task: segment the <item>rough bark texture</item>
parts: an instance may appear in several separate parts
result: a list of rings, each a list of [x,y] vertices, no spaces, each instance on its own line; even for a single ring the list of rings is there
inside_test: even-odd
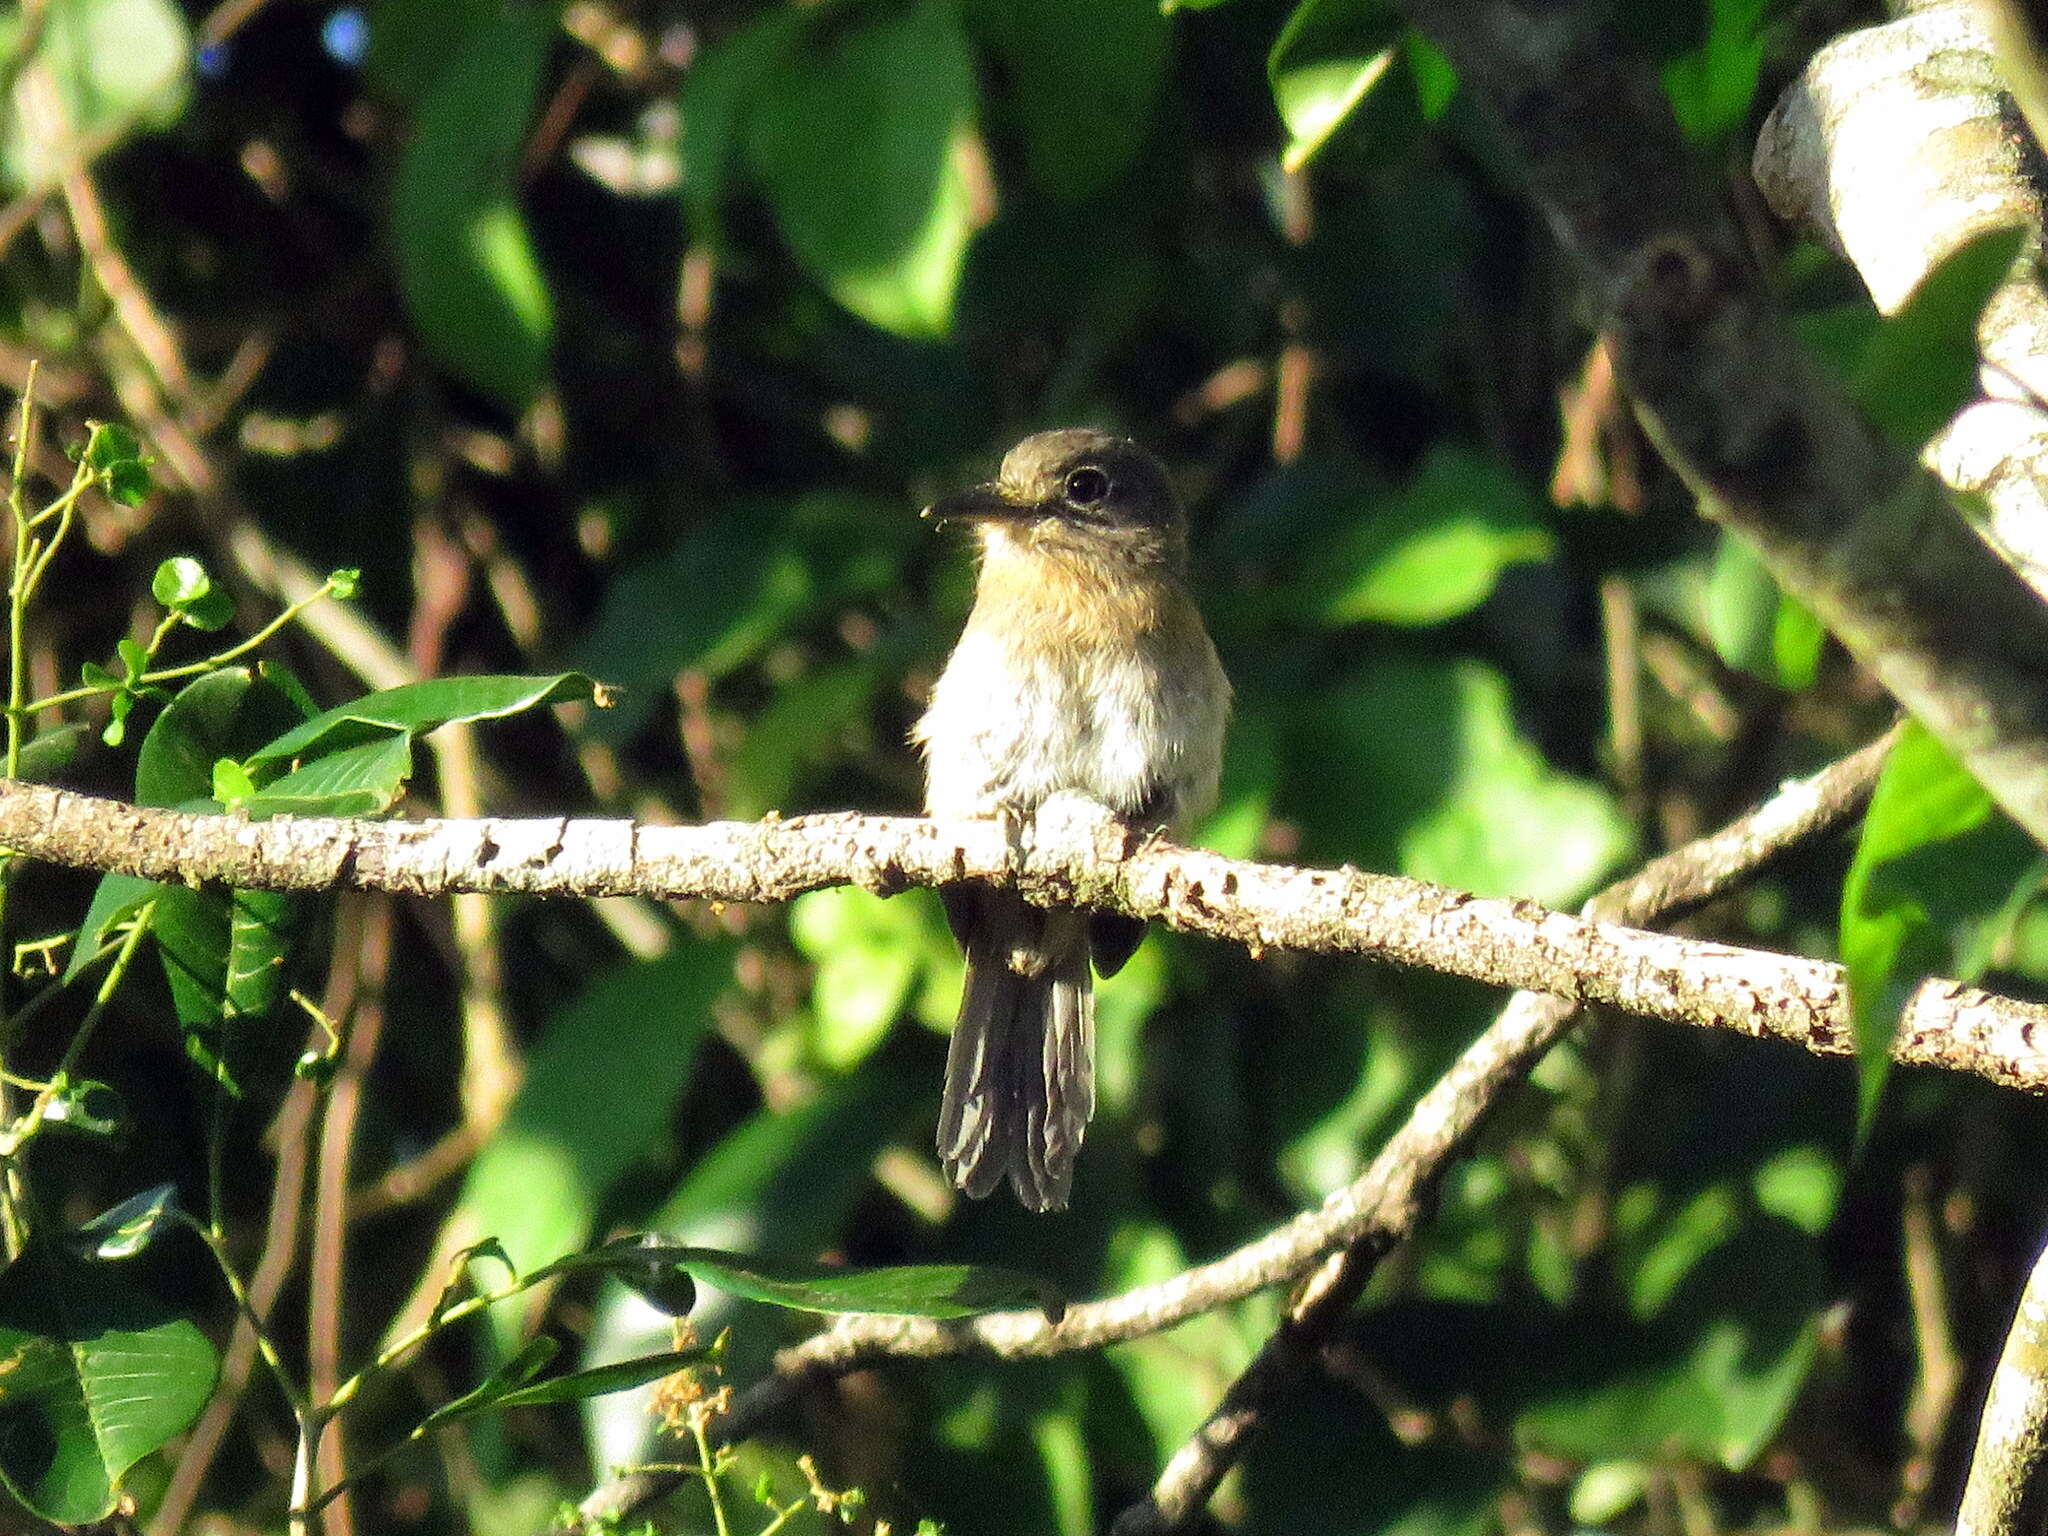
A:
[[[2016,1309],[1982,1414],[1971,1469],[1958,1517],[1957,1536],[2036,1536],[2048,1523],[2048,1482],[2040,1474],[2048,1459],[2048,1251],[2044,1251],[2033,1269]]]
[[[1349,869],[1305,869],[1235,860],[1132,833],[1085,800],[1053,800],[1013,845],[999,824],[838,815],[683,827],[557,818],[383,822],[306,818],[264,822],[137,807],[38,786],[0,783],[0,844],[43,859],[161,879],[290,891],[349,886],[420,896],[472,891],[589,897],[623,895],[777,903],[828,885],[854,884],[882,894],[972,879],[1016,889],[1037,902],[1108,908],[1249,947],[1359,954],[1656,1018],[1784,1041],[1821,1054],[1853,1053],[1844,973],[1830,963],[1580,919],[1525,900],[1482,898],[1428,883]],[[1900,1061],[1971,1071],[2007,1086],[2048,1091],[2048,1009],[1933,979],[1907,1003],[1894,1053]]]
[[[1856,267],[1880,311],[1894,313],[1935,266],[1976,235],[2012,224],[2040,230],[2039,153],[2005,88],[1991,34],[1975,0],[1953,0],[1837,39],[1816,53],[1774,109],[1759,137],[1752,163],[1757,184],[1779,217],[1818,234]],[[1984,397],[1969,403],[1929,445],[1925,461],[1953,489],[1983,496],[1990,534],[2037,593],[2048,594],[2048,427],[2038,403],[2048,396],[2048,299],[2034,261],[2024,262],[1991,300],[1979,329]]]
[[[1939,486],[1865,422],[1779,319],[1730,221],[1703,180],[1648,72],[1632,61],[1592,7],[1528,0],[1405,0],[1404,10],[1451,58],[1464,85],[1498,115],[1524,167],[1533,198],[1581,269],[1592,305],[1610,333],[1620,374],[1651,435],[1711,516],[1737,531],[1863,664],[1966,765],[2008,812],[2048,845],[2048,607],[1950,506]]]

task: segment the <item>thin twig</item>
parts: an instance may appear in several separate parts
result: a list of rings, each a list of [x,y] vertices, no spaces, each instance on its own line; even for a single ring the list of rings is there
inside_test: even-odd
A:
[[[777,1356],[774,1374],[745,1392],[720,1427],[726,1439],[740,1439],[792,1403],[804,1382],[894,1358],[939,1358],[977,1353],[1006,1358],[1058,1355],[1148,1335],[1305,1273],[1335,1247],[1295,1302],[1288,1321],[1240,1379],[1198,1437],[1161,1476],[1165,1501],[1197,1508],[1259,1419],[1265,1398],[1296,1370],[1296,1331],[1309,1346],[1325,1308],[1340,1315],[1376,1260],[1421,1222],[1437,1176],[1474,1134],[1494,1103],[1523,1076],[1570,1022],[1571,1004],[1526,993],[1517,996],[1417,1105],[1363,1175],[1320,1207],[1221,1259],[1122,1295],[1071,1307],[1056,1323],[1036,1313],[1003,1313],[960,1324],[855,1316]],[[1589,903],[1615,913],[1673,916],[1700,904],[1786,849],[1850,814],[1866,795],[1890,742],[1887,738],[1786,789],[1749,816],[1654,862]],[[615,1477],[583,1500],[579,1515],[590,1522],[627,1518],[674,1487],[673,1473],[643,1470]]]
[[[1576,1005],[1524,992],[1513,998],[1479,1044],[1500,1037],[1497,1069],[1451,1088],[1466,1059],[1418,1105],[1414,1118],[1384,1148],[1365,1177],[1407,1187],[1383,1229],[1367,1233],[1327,1259],[1292,1302],[1284,1320],[1195,1436],[1170,1459],[1147,1499],[1125,1510],[1113,1525],[1113,1536],[1153,1536],[1179,1529],[1205,1506],[1283,1391],[1302,1375],[1357,1301],[1385,1253],[1416,1230],[1434,1208],[1437,1181],[1454,1156],[1469,1144],[1493,1107],[1577,1019]],[[1732,826],[1664,856],[1588,901],[1586,915],[1635,923],[1668,921],[1749,878],[1788,849],[1857,813],[1866,802],[1891,743],[1888,736],[1794,787]],[[1456,1134],[1416,1145],[1412,1134],[1428,1103],[1451,1090],[1444,1114],[1456,1118]]]

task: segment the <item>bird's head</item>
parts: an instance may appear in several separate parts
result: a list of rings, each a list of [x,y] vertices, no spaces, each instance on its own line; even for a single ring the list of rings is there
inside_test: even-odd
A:
[[[1185,558],[1186,519],[1163,465],[1138,444],[1091,428],[1041,432],[1022,441],[1006,455],[996,479],[945,498],[925,509],[924,517],[939,522],[964,522],[975,526],[987,554],[1040,554],[1109,561],[1125,566],[1178,568]]]

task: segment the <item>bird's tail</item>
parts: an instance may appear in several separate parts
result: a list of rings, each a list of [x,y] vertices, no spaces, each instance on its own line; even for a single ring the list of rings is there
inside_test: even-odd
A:
[[[950,1049],[938,1137],[938,1150],[951,1179],[971,1196],[986,1196],[1006,1175],[1023,1205],[1034,1212],[1065,1207],[1081,1140],[1094,1108],[1093,1005],[1086,913],[1033,907],[1009,893],[983,892],[963,935],[967,952],[965,990]]]

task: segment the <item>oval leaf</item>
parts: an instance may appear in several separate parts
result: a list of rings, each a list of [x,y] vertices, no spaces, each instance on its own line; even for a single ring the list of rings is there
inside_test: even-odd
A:
[[[393,219],[403,297],[424,338],[443,363],[471,386],[516,413],[529,405],[545,377],[553,327],[552,304],[515,197],[518,159],[539,87],[555,17],[546,5],[508,6],[465,34],[460,54],[422,99],[415,133],[401,161],[394,194]]]
[[[385,690],[329,710],[278,736],[249,756],[250,764],[308,758],[384,737],[395,730],[417,736],[449,724],[503,718],[547,703],[568,700],[607,702],[606,692],[589,677],[574,672],[542,676],[486,675],[434,679]]]

